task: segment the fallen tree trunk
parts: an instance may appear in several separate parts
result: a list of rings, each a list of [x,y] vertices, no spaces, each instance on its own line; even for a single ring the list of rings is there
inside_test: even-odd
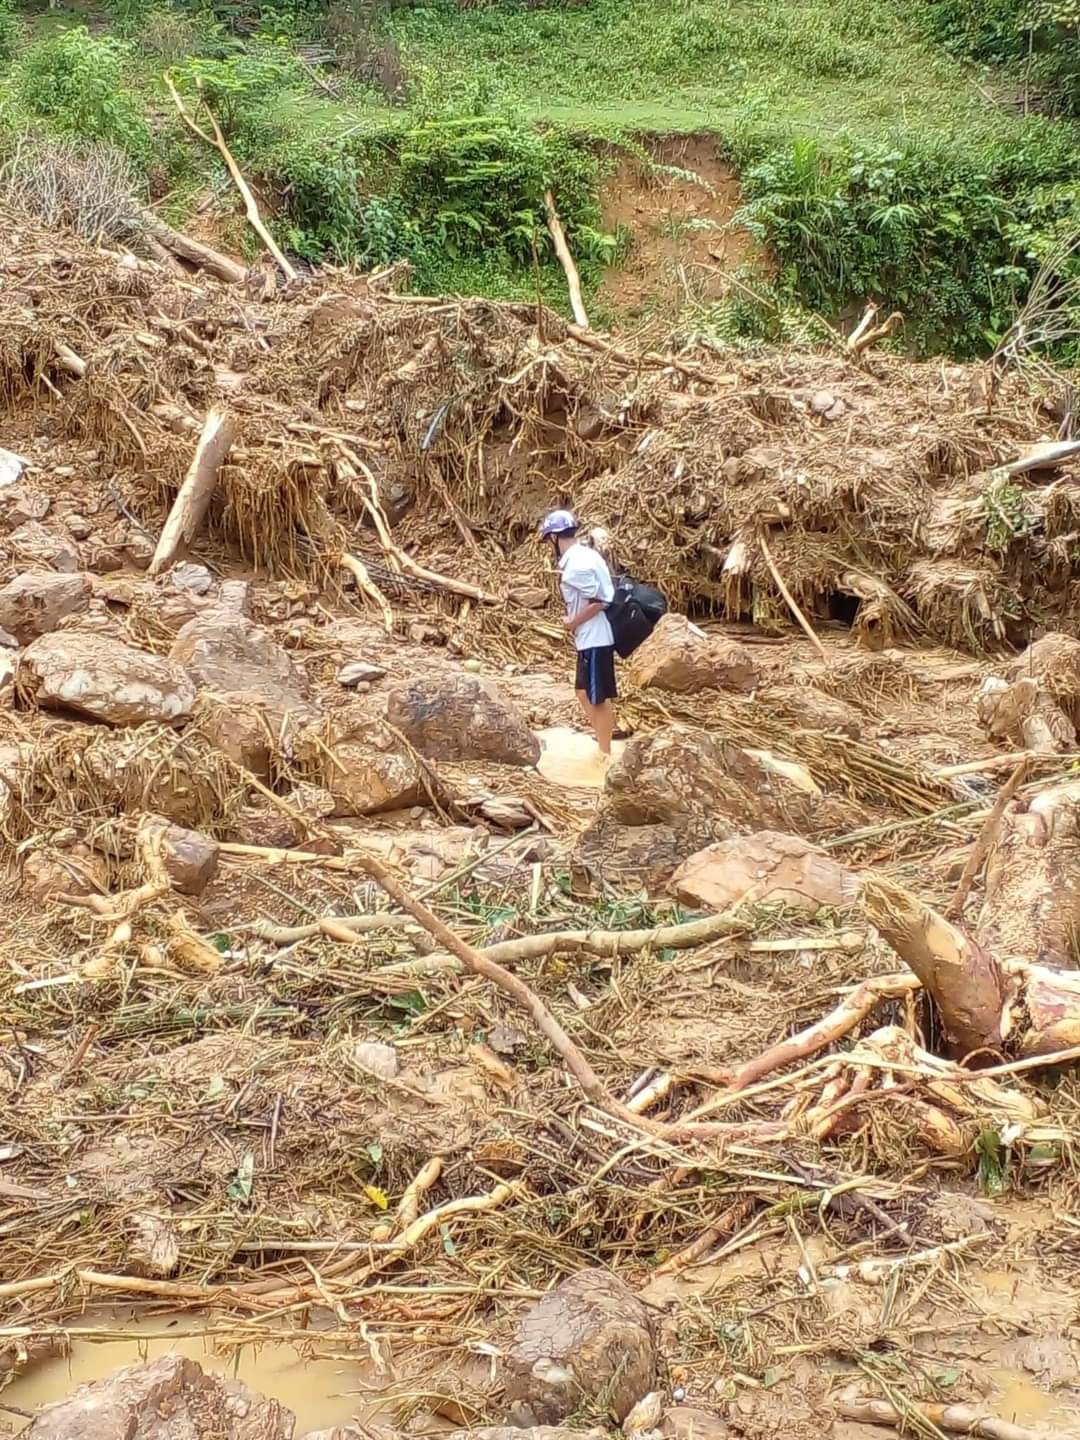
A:
[[[246,267],[194,239],[175,230],[150,211],[145,209],[138,217],[138,224],[152,240],[172,254],[178,256],[198,269],[202,269],[225,283],[240,283],[245,279],[247,272]]]
[[[840,1400],[839,1412],[844,1418],[866,1424],[890,1426],[904,1433],[914,1433],[914,1418],[945,1431],[992,1440],[1068,1440],[1064,1432],[1036,1431],[987,1414],[985,1410],[967,1405],[908,1402],[901,1411],[887,1400],[876,1398]]]
[[[1058,786],[1016,806],[1004,816],[1000,836],[987,861],[986,895],[973,938],[900,887],[878,876],[865,881],[862,900],[869,919],[923,983],[939,1011],[953,1053],[1034,1056],[1053,1053],[1080,1043],[1080,972],[1076,971],[1072,937],[1080,932],[1080,785]]]
[[[217,486],[220,470],[235,438],[237,424],[228,414],[218,409],[211,409],[206,417],[193,459],[164,526],[149,568],[150,575],[159,575],[172,565],[185,545],[190,545],[204,519]]]
[[[584,330],[589,329],[589,322],[582,295],[580,277],[566,238],[564,229],[556,207],[553,193],[549,189],[543,194],[548,228],[551,235],[556,254],[566,277],[571,308],[575,323]]]

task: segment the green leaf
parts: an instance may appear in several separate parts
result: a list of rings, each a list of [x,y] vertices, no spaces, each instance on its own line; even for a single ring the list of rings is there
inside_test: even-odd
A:
[[[450,1231],[449,1223],[443,1223],[440,1227],[440,1232],[444,1251],[451,1259],[457,1256],[457,1250]]]
[[[237,1203],[246,1203],[250,1201],[253,1189],[255,1165],[253,1151],[245,1154],[235,1175],[228,1188],[227,1194],[229,1199]]]

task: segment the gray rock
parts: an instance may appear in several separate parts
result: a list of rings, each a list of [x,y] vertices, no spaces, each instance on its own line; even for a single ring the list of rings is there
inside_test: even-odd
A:
[[[0,590],[0,627],[12,634],[20,644],[25,644],[54,630],[65,617],[87,611],[92,593],[92,582],[87,574],[63,574],[48,570],[25,572],[12,580]]]
[[[386,672],[384,667],[362,661],[355,661],[346,664],[337,672],[336,679],[343,687],[352,688],[362,683],[370,684],[385,676]]]
[[[181,562],[174,565],[168,573],[168,582],[175,590],[198,596],[206,595],[214,582],[210,572],[205,566],[187,562]]]
[[[22,655],[18,678],[40,706],[49,709],[74,711],[116,726],[138,725],[150,721],[167,724],[190,716],[195,700],[195,687],[184,669],[174,662],[124,645],[109,635],[76,631],[59,631],[35,640]]]

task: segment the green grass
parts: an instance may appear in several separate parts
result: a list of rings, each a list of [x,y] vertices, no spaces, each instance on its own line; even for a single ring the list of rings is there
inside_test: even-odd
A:
[[[924,40],[887,0],[753,0],[732,6],[713,0],[596,0],[577,9],[405,9],[392,12],[388,25],[412,66],[428,67],[448,94],[481,88],[488,103],[512,105],[535,120],[588,127],[679,132],[726,129],[742,119],[822,139],[851,129],[869,137],[904,125],[933,130],[1000,124],[964,68]]]

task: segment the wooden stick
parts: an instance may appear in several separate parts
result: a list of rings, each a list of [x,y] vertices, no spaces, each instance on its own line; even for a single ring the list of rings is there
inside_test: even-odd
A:
[[[153,576],[161,574],[173,564],[184,546],[190,545],[204,520],[218,482],[220,471],[232,445],[237,429],[235,420],[223,410],[212,408],[206,416],[193,458],[162,531],[148,573]]]
[[[68,345],[55,340],[54,347],[60,366],[69,373],[80,379],[84,377],[87,369],[87,362],[80,357]]]
[[[354,936],[381,929],[401,929],[416,928],[410,917],[396,912],[382,912],[345,916],[324,917],[317,921],[304,925],[292,927],[277,926],[271,922],[256,920],[246,929],[258,938],[280,945],[292,944],[319,934],[329,933],[325,927],[330,921],[340,930],[348,930]]]
[[[764,535],[760,534],[758,538],[761,551],[772,577],[795,619],[817,650],[823,662],[828,665],[828,658],[822,643],[813,630],[804,614],[795,601],[787,587],[773,559]]]
[[[1075,1440],[1075,1432],[1035,1430],[1008,1422],[969,1405],[907,1402],[903,1412],[885,1399],[861,1398],[856,1400],[839,1400],[838,1411],[844,1418],[868,1424],[890,1426],[905,1432],[910,1429],[910,1415],[915,1415],[945,1431],[979,1437],[985,1440]]]
[[[209,136],[190,116],[170,76],[166,73],[163,77],[182,120],[194,134],[219,151],[244,202],[246,218],[258,235],[289,281],[297,279],[297,272],[282,252],[261,218],[256,200],[227,145],[215,117],[204,100],[204,106],[213,130],[213,137]]]
[[[372,579],[368,570],[360,559],[345,551],[340,558],[340,562],[353,576],[359,590],[369,598],[381,611],[384,627],[388,635],[393,631],[393,611],[386,597]]]
[[[645,351],[635,355],[614,345],[594,332],[575,324],[568,324],[565,331],[570,338],[606,356],[632,370],[647,368],[671,369],[693,380],[710,385],[738,383],[738,378],[730,373],[720,374],[711,373],[698,364],[670,354],[665,355],[655,351]]]
[[[247,272],[245,267],[232,259],[175,230],[150,211],[142,210],[138,218],[138,223],[154,241],[172,254],[179,256],[194,266],[207,272],[225,283],[240,283],[245,279]]]
[[[572,313],[576,324],[586,330],[590,327],[582,296],[580,277],[566,238],[564,229],[556,208],[554,197],[550,189],[543,193],[548,228],[552,238],[556,254],[564,271],[567,282]]]
[[[971,888],[997,836],[1005,809],[1021,785],[1027,773],[1029,762],[1025,755],[1016,766],[1006,782],[1001,788],[989,813],[980,830],[963,870],[952,898],[944,912],[946,919],[954,919],[960,916]]]
[[[845,343],[845,348],[849,351],[854,351],[862,337],[869,329],[876,318],[878,311],[877,302],[869,301],[866,306],[864,312],[857,325],[848,337]]]

